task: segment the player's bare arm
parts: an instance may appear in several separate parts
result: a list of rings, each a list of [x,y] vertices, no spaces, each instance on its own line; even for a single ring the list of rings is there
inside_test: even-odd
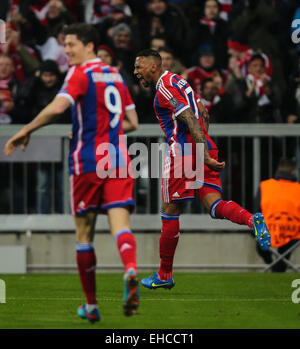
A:
[[[204,145],[204,163],[210,168],[215,171],[221,171],[225,166],[225,162],[219,162],[216,160],[210,157],[208,148],[203,130],[198,120],[190,108],[187,108],[181,113],[176,118],[183,122],[188,126],[190,131],[193,138],[196,143],[203,143]]]
[[[197,101],[197,102],[199,110],[203,118],[203,123],[206,130],[207,132],[209,128],[209,114],[207,110],[203,104],[202,104],[200,100]]]
[[[123,132],[126,133],[136,130],[138,127],[138,118],[135,107],[134,109],[127,110],[123,122]]]
[[[10,155],[20,146],[24,152],[30,140],[30,134],[34,131],[54,121],[58,114],[62,114],[70,105],[70,101],[64,97],[57,97],[47,106],[28,124],[23,127],[19,132],[9,139],[5,146],[4,151],[5,155]]]

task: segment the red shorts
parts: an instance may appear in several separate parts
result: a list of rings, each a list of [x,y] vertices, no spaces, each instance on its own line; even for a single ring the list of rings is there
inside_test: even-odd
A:
[[[124,178],[106,178],[100,179],[95,172],[78,175],[70,175],[70,184],[71,204],[72,214],[76,216],[88,211],[93,210],[99,212],[105,213],[112,208],[129,206],[132,211],[134,207],[133,193],[134,179],[130,177]]]
[[[222,186],[220,177],[219,173],[211,170],[206,166],[204,166],[204,180],[200,189],[194,189],[190,188],[187,184],[195,181],[195,177],[188,178],[183,174],[180,179],[175,175],[178,164],[174,161],[174,157],[166,157],[164,165],[164,173],[162,181],[162,201],[166,203],[186,201],[194,200],[195,196],[195,191],[201,201],[207,194],[214,192],[222,192]],[[218,160],[218,149],[214,149],[209,151],[211,157]]]

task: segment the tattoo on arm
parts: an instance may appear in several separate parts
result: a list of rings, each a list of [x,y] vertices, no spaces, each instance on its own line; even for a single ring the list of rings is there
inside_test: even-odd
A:
[[[193,138],[196,143],[203,143],[204,145],[204,161],[206,161],[210,157],[209,153],[208,148],[203,130],[199,121],[194,114],[190,108],[186,109],[182,113],[177,116],[177,119],[183,122],[188,126],[190,131]]]
[[[198,101],[198,105],[200,112],[203,117],[203,123],[206,130],[207,131],[208,131],[209,125],[209,118],[210,118],[209,114],[207,110],[204,106],[200,101]]]
[[[209,115],[206,109],[204,109],[203,113],[202,111],[203,121],[204,125],[206,129],[206,131],[208,131],[209,125]]]

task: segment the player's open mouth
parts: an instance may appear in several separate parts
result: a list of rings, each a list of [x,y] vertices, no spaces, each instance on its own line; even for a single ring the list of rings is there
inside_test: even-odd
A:
[[[141,85],[142,83],[142,86],[147,87],[149,86],[149,84],[142,75],[138,73],[138,74],[135,75],[136,78]]]
[[[138,81],[141,82],[142,80],[145,81],[144,77],[140,74],[136,74],[135,76]]]

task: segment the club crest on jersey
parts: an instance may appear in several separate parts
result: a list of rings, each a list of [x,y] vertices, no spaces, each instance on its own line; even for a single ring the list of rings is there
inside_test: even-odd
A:
[[[169,100],[170,104],[174,107],[177,107],[178,105],[178,100],[174,97],[173,97]]]

